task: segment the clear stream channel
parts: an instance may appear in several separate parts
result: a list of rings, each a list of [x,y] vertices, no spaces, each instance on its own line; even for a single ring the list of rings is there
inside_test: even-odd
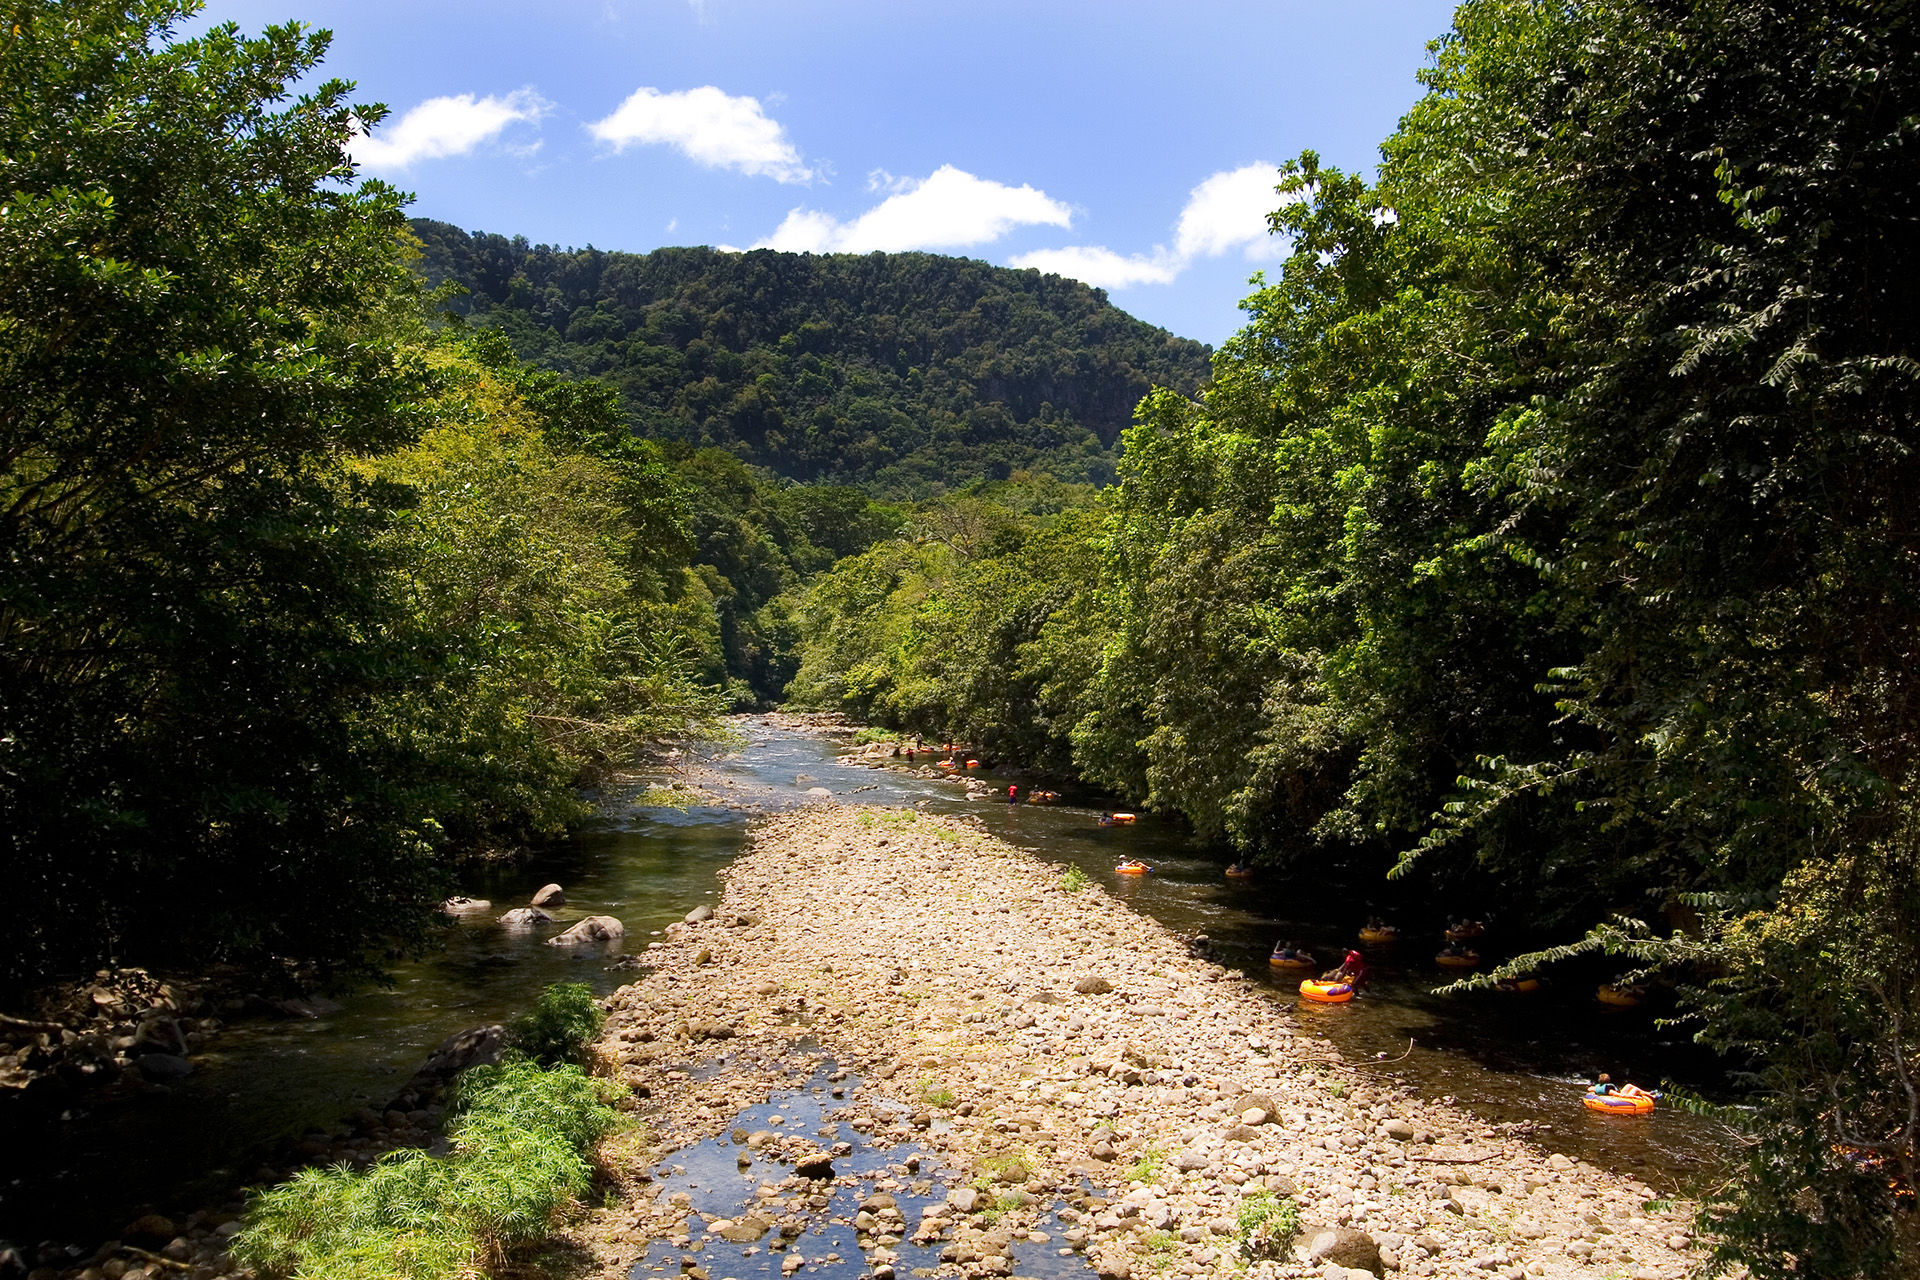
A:
[[[237,1022],[195,1057],[196,1073],[160,1091],[0,1136],[0,1240],[102,1239],[148,1206],[181,1211],[252,1177],[264,1154],[309,1130],[330,1130],[358,1107],[381,1107],[446,1035],[515,1014],[553,981],[585,981],[604,994],[638,975],[543,943],[543,938],[581,916],[610,913],[626,923],[629,951],[719,892],[715,873],[737,854],[754,814],[809,802],[809,788],[826,788],[839,800],[978,816],[987,831],[1062,867],[1078,867],[1121,901],[1185,935],[1208,934],[1217,961],[1243,971],[1289,1005],[1297,1003],[1297,979],[1271,976],[1265,958],[1278,938],[1299,940],[1332,965],[1352,942],[1369,904],[1277,878],[1226,881],[1222,856],[1168,823],[1100,827],[1090,804],[1012,807],[996,800],[969,800],[955,783],[838,762],[842,738],[788,730],[751,717],[737,722],[746,745],[702,763],[699,782],[733,803],[678,810],[615,802],[591,828],[551,855],[461,883],[460,892],[493,901],[494,913],[458,920],[441,954],[398,967],[393,987],[349,995],[339,1011],[309,1022]],[[1584,980],[1524,996],[1435,997],[1437,939],[1412,934],[1392,948],[1366,948],[1374,982],[1363,998],[1345,1006],[1300,1005],[1296,1024],[1431,1096],[1448,1096],[1489,1123],[1526,1123],[1543,1146],[1638,1176],[1664,1193],[1712,1166],[1728,1148],[1716,1126],[1671,1108],[1639,1120],[1595,1115],[1580,1106],[1580,1084],[1600,1069],[1650,1085],[1668,1076],[1710,1086],[1713,1076],[1682,1033],[1660,1030],[1651,1012],[1602,1008]],[[549,880],[564,885],[568,900],[552,929],[514,934],[493,921]],[[1113,875],[1113,866],[1135,855],[1155,868],[1142,879]],[[1497,955],[1498,929],[1484,942]]]

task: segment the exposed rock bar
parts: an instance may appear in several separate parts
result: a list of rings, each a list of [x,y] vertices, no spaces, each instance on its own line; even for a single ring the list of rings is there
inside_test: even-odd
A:
[[[938,1275],[1005,1275],[1007,1240],[1030,1236],[1048,1205],[1069,1205],[1056,1247],[1083,1251],[1102,1276],[1224,1275],[1240,1265],[1242,1199],[1263,1189],[1296,1201],[1303,1230],[1281,1257],[1253,1261],[1252,1276],[1623,1277],[1676,1280],[1695,1262],[1687,1206],[1647,1207],[1654,1193],[1639,1182],[1545,1151],[1355,1063],[1292,1027],[1289,1010],[1228,970],[1189,955],[1181,939],[1091,886],[1069,893],[1053,869],[963,822],[837,804],[769,818],[758,827],[710,918],[674,925],[645,952],[649,975],[612,996],[602,1064],[647,1094],[641,1105],[663,1150],[726,1132],[738,1111],[791,1084],[796,1046],[812,1045],[868,1081],[854,1096],[854,1128],[877,1142],[920,1143],[964,1179],[1009,1184],[1009,1195],[960,1189],[918,1225],[916,1239],[951,1241]],[[633,1183],[629,1204],[598,1212],[584,1233],[609,1274],[622,1273],[652,1238],[686,1239],[687,1212],[651,1185]],[[884,1249],[865,1259],[878,1275],[892,1274]],[[807,1158],[805,1135],[785,1134],[795,1160]]]

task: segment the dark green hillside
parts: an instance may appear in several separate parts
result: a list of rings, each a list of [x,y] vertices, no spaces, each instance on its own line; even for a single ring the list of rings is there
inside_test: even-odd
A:
[[[599,377],[620,389],[634,428],[647,436],[721,447],[793,479],[858,483],[917,497],[975,478],[1001,479],[1017,469],[1045,470],[1067,480],[1110,480],[1119,435],[1152,384],[1193,393],[1209,374],[1209,349],[1138,321],[1108,303],[1103,292],[1062,278],[930,254],[812,255],[668,248],[647,254],[558,249],[415,219],[430,282],[454,279],[472,291],[455,306],[506,330],[521,357],[567,373]]]

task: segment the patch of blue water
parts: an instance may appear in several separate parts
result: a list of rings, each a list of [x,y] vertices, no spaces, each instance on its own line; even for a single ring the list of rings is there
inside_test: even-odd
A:
[[[805,1260],[797,1275],[825,1280],[852,1280],[872,1273],[851,1221],[877,1185],[886,1183],[909,1230],[922,1219],[921,1209],[944,1200],[959,1179],[928,1149],[917,1144],[894,1146],[866,1138],[845,1119],[861,1081],[823,1062],[805,1083],[738,1112],[722,1136],[697,1142],[664,1158],[652,1172],[663,1196],[683,1191],[691,1202],[684,1246],[657,1239],[629,1269],[630,1280],[679,1274],[696,1264],[713,1280],[752,1280],[783,1275],[783,1262],[795,1255]],[[752,1150],[730,1136],[737,1131],[807,1134],[825,1149],[845,1151],[832,1159],[836,1180],[819,1184],[827,1205],[807,1208],[802,1233],[784,1242],[778,1225],[757,1241],[735,1243],[703,1230],[706,1222],[738,1219],[755,1211],[768,1218],[790,1216],[795,1209],[766,1210],[756,1192],[760,1186],[781,1184],[793,1171],[772,1153]],[[1055,1238],[1048,1243],[1021,1241],[1011,1250],[1016,1276],[1045,1280],[1078,1280],[1094,1274],[1087,1260],[1058,1243],[1059,1222],[1050,1211],[1042,1216],[1040,1229]],[[887,1247],[897,1277],[939,1267],[942,1241],[920,1246],[908,1236]],[[882,1111],[902,1105],[874,1097],[866,1109]]]

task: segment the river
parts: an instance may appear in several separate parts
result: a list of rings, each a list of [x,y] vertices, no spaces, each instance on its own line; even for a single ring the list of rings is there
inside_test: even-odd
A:
[[[102,1239],[147,1207],[179,1210],[251,1178],[264,1153],[309,1130],[329,1130],[355,1108],[380,1106],[447,1034],[519,1012],[550,982],[583,981],[606,993],[632,974],[502,928],[490,914],[456,921],[443,952],[398,967],[392,987],[350,995],[337,1012],[313,1021],[236,1024],[196,1059],[196,1074],[152,1094],[54,1119],[0,1141],[0,1239]],[[560,923],[597,913],[624,920],[630,951],[719,891],[715,873],[735,855],[754,813],[804,803],[820,787],[842,800],[976,814],[989,832],[1063,867],[1077,867],[1125,903],[1186,934],[1207,933],[1217,959],[1271,985],[1274,999],[1295,1004],[1297,979],[1274,980],[1264,959],[1277,937],[1294,938],[1336,959],[1369,907],[1310,881],[1226,881],[1219,856],[1168,823],[1101,828],[1091,805],[1021,806],[966,798],[951,782],[839,763],[836,740],[751,719],[738,722],[746,744],[698,764],[698,780],[730,802],[675,810],[612,796],[602,817],[564,849],[463,883],[462,893],[493,900],[496,915],[552,880],[568,892]],[[1579,1105],[1579,1082],[1598,1069],[1650,1082],[1674,1073],[1699,1083],[1706,1068],[1680,1035],[1661,1031],[1645,1012],[1602,1010],[1587,984],[1522,996],[1436,997],[1432,939],[1408,939],[1396,949],[1370,950],[1375,982],[1364,998],[1346,1006],[1302,1006],[1299,1025],[1433,1096],[1448,1096],[1492,1124],[1526,1124],[1541,1144],[1674,1190],[1718,1160],[1727,1147],[1716,1127],[1674,1109],[1638,1121],[1590,1114]],[[1136,879],[1113,874],[1114,864],[1131,855],[1152,863],[1154,874]]]

